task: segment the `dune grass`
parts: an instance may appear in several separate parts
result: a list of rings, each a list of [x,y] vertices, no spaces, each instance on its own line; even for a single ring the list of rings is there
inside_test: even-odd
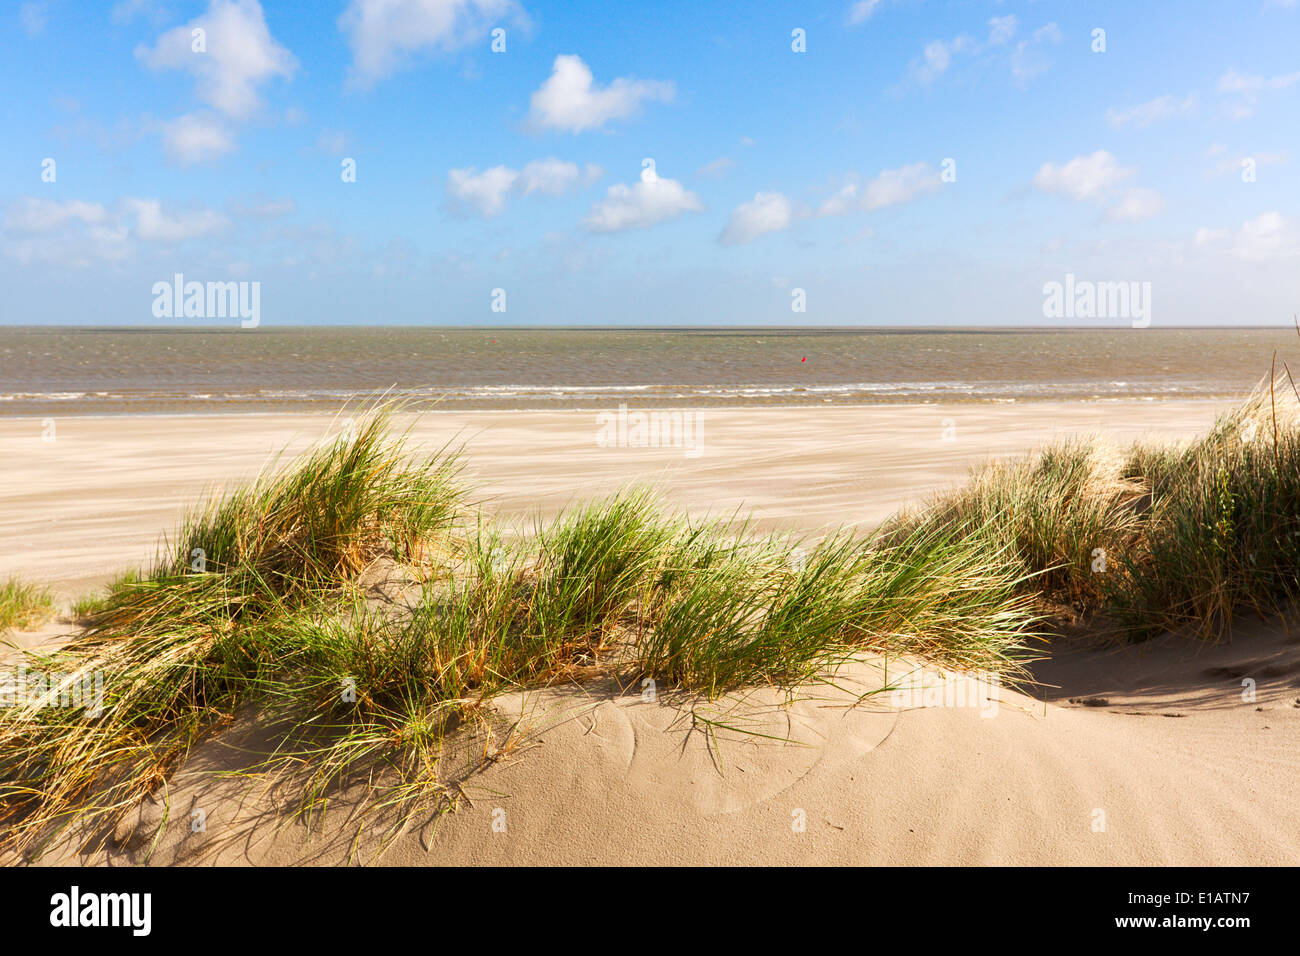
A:
[[[55,603],[51,590],[25,582],[16,576],[11,576],[0,585],[0,634],[14,629],[25,630],[38,626],[55,613]]]
[[[796,685],[863,651],[916,655],[953,667],[1020,676],[1034,640],[1071,618],[1125,640],[1176,629],[1208,640],[1225,636],[1242,609],[1275,614],[1296,596],[1300,528],[1300,394],[1288,402],[1265,390],[1186,449],[1139,445],[1124,454],[1094,442],[1066,442],[1025,461],[995,463],[921,511],[901,515],[870,536],[838,532],[814,543],[755,533],[742,521],[697,522],[666,510],[645,490],[573,508],[528,534],[507,540],[467,505],[453,453],[416,456],[390,430],[391,409],[379,408],[352,434],[225,495],[215,494],[189,515],[150,569],[123,577],[87,606],[88,626],[70,645],[26,662],[60,675],[44,698],[0,708],[0,826],[6,844],[31,848],[74,821],[100,837],[145,795],[159,791],[193,746],[250,711],[279,729],[276,748],[251,771],[298,774],[307,811],[359,776],[370,781],[379,805],[449,805],[439,764],[448,730],[487,715],[483,704],[504,690],[603,676],[633,687],[644,678],[707,697],[752,684]],[[98,674],[103,682],[102,712],[50,703]],[[379,564],[399,569],[404,586],[377,596],[362,581]]]
[[[892,533],[930,528],[965,534],[986,529],[1047,614],[1086,623],[1096,635],[1139,641],[1171,630],[1208,640],[1224,639],[1243,609],[1265,616],[1284,613],[1294,605],[1300,585],[1300,400],[1287,377],[1266,383],[1206,435],[1183,448],[1138,444],[1124,453],[1095,442],[1066,442],[1025,461],[995,462],[974,476],[969,485],[940,497],[927,508],[895,520]]]

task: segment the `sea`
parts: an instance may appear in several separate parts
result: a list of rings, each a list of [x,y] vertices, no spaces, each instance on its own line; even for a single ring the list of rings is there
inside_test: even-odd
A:
[[[647,407],[780,406],[971,402],[1223,400],[1242,396],[1266,378],[1274,361],[1300,377],[1300,336],[1294,328],[1061,330],[862,328],[499,328],[303,326],[259,329],[0,327],[0,416],[326,412],[385,393],[422,409],[606,409],[623,405]]]

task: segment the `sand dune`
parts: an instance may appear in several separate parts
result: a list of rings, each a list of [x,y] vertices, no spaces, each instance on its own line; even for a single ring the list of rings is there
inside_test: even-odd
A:
[[[779,864],[1294,864],[1300,860],[1300,641],[1279,621],[1243,626],[1231,643],[1207,647],[1172,640],[1106,651],[1057,643],[1033,672],[1041,685],[1013,691],[931,672],[922,691],[905,698],[888,691],[917,665],[866,658],[789,699],[766,687],[707,703],[604,685],[560,687],[498,698],[490,737],[480,728],[457,737],[446,767],[463,767],[457,812],[432,820],[420,816],[394,837],[384,814],[357,816],[359,789],[341,795],[310,834],[276,790],[215,772],[247,766],[271,736],[252,713],[195,750],[167,789],[168,825],[153,847],[164,804],[150,800],[95,853],[68,841],[41,862],[463,865],[500,863]],[[642,477],[659,478],[670,498],[698,512],[750,505],[764,524],[813,530],[838,522],[874,522],[907,501],[962,478],[967,467],[990,455],[1024,452],[1057,434],[1101,431],[1117,439],[1186,437],[1208,426],[1216,408],[1190,405],[847,409],[712,412],[706,454],[689,460],[673,449],[599,449],[591,442],[592,416],[585,413],[457,415],[420,422],[419,439],[467,438],[471,473],[486,483],[491,509],[508,517],[552,511],[565,502]],[[325,421],[254,416],[236,419],[71,420],[61,423],[57,448],[36,449],[21,420],[0,423],[0,451],[17,463],[2,504],[4,572],[49,576],[71,591],[143,557],[200,485],[249,474],[273,446],[302,447],[324,431]],[[942,441],[942,421],[958,415],[957,441]]]
[[[496,756],[481,770],[464,774],[458,810],[437,819],[422,815],[389,840],[389,817],[356,817],[357,790],[340,798],[310,834],[288,804],[261,786],[212,773],[241,767],[266,738],[250,717],[196,751],[168,790],[171,822],[154,850],[149,850],[164,805],[152,801],[99,852],[78,855],[70,844],[43,861],[96,863],[484,865],[489,864],[907,864],[1166,865],[1293,864],[1300,859],[1300,822],[1294,814],[1300,768],[1300,640],[1275,623],[1250,627],[1229,645],[1200,648],[1168,641],[1133,650],[1057,649],[1038,675],[1056,685],[1022,693],[1004,687],[976,697],[942,692],[959,677],[929,674],[930,697],[875,693],[886,683],[885,663],[876,658],[846,667],[834,683],[805,686],[792,702],[770,689],[753,690],[711,702],[647,698],[642,688],[570,687],[501,698],[497,734],[460,738],[467,766],[477,767],[484,752]],[[902,684],[912,666],[888,662],[889,681]],[[1242,700],[1242,677],[1257,681],[1255,701]],[[200,810],[205,830],[193,831]]]

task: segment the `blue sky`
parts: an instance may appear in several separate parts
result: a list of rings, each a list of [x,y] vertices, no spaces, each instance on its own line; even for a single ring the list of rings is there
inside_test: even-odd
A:
[[[889,0],[826,3],[554,3],[535,0],[134,0],[101,4],[40,0],[5,5],[0,31],[4,144],[0,157],[0,276],[6,292],[2,323],[154,325],[152,284],[182,272],[188,281],[259,281],[263,323],[485,324],[1102,325],[1106,320],[1044,319],[1044,284],[1065,279],[1151,282],[1152,325],[1289,323],[1300,306],[1300,1],[1110,3]],[[807,311],[792,312],[793,290],[802,288]],[[493,289],[505,290],[505,312],[493,312]],[[494,29],[504,30],[504,52],[492,51]]]

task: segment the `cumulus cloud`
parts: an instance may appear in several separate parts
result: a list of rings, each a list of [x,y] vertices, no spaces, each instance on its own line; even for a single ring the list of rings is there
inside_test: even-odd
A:
[[[552,196],[562,196],[580,184],[589,185],[602,177],[604,171],[596,164],[588,164],[580,170],[576,163],[551,158],[531,161],[521,171],[519,183],[525,196],[534,193]]]
[[[448,206],[454,214],[463,215],[472,210],[486,217],[498,216],[505,208],[507,194],[514,185],[519,175],[517,171],[500,165],[479,172],[475,167],[449,170],[446,191]]]
[[[1160,120],[1177,116],[1188,116],[1196,110],[1196,94],[1190,94],[1181,100],[1169,95],[1163,95],[1141,104],[1122,110],[1110,109],[1107,113],[1107,119],[1110,124],[1118,129],[1129,125],[1144,128]]]
[[[555,129],[573,132],[599,128],[611,120],[626,118],[638,113],[644,101],[670,101],[675,94],[674,84],[667,82],[618,78],[603,88],[596,85],[591,70],[578,55],[559,55],[554,61],[551,75],[531,97],[530,123],[538,129]]]
[[[1243,223],[1237,233],[1232,253],[1242,259],[1257,261],[1276,258],[1296,256],[1298,249],[1296,237],[1287,220],[1278,211],[1271,211]]]
[[[452,51],[487,37],[489,29],[508,20],[526,28],[528,19],[522,7],[513,0],[351,0],[338,21],[338,27],[345,36],[353,56],[349,77],[355,83],[367,87],[407,66],[419,54],[432,50]]]
[[[1133,175],[1135,170],[1121,166],[1112,154],[1103,149],[1089,155],[1076,157],[1063,165],[1058,165],[1048,162],[1041,166],[1033,181],[1035,187],[1044,191],[1065,195],[1077,201],[1093,200],[1102,197],[1116,186]]]
[[[595,203],[582,222],[582,226],[589,231],[602,233],[615,232],[648,227],[658,223],[679,218],[683,213],[700,211],[703,207],[698,197],[676,180],[660,177],[651,169],[644,169],[639,182],[631,186],[619,184],[610,187],[605,198]]]
[[[228,219],[212,209],[180,210],[170,212],[165,210],[160,200],[129,198],[122,201],[122,207],[126,214],[134,219],[133,234],[142,240],[166,243],[173,243],[208,236],[228,226]]]
[[[928,163],[921,162],[898,168],[884,170],[863,186],[856,182],[851,182],[843,187],[832,197],[822,203],[818,210],[820,216],[840,215],[855,210],[872,211],[889,206],[907,203],[921,195],[937,190],[941,184],[940,174]]]
[[[1193,242],[1199,247],[1213,249],[1246,261],[1266,261],[1300,256],[1300,240],[1292,223],[1278,211],[1270,211],[1246,221],[1234,232],[1224,229],[1201,227],[1196,231]]]
[[[1134,168],[1122,166],[1113,155],[1103,149],[1090,154],[1079,156],[1062,165],[1043,163],[1033,181],[1034,187],[1042,191],[1065,196],[1075,201],[1099,204],[1105,207],[1103,218],[1111,222],[1133,222],[1151,218],[1163,211],[1165,204],[1163,197],[1153,190],[1141,187],[1119,188],[1135,174]]]
[[[722,244],[729,245],[749,243],[762,236],[787,229],[792,221],[793,211],[791,201],[780,192],[758,192],[752,201],[740,204],[732,213],[719,239]]]
[[[190,165],[215,159],[233,150],[235,145],[230,129],[216,117],[206,113],[191,113],[161,125],[164,150],[169,158],[182,165]]]
[[[52,200],[40,198],[24,198],[13,201],[5,210],[0,245],[5,255],[25,264],[46,262],[68,267],[83,267],[99,262],[117,262],[127,259],[131,254],[135,241],[168,245],[211,235],[230,226],[228,219],[214,210],[204,208],[176,209],[167,207],[158,199],[122,198],[110,208],[100,203],[80,200]]]
[[[260,87],[275,77],[291,77],[298,65],[295,56],[271,36],[259,0],[211,0],[206,11],[191,22],[163,33],[153,47],[139,46],[134,53],[144,64],[153,70],[178,69],[189,73],[195,77],[197,95],[204,102],[233,119],[247,119],[262,106]],[[206,52],[194,52],[192,33],[198,27],[205,31]]]
[[[592,184],[604,174],[598,165],[590,164],[580,168],[576,163],[550,158],[528,162],[521,171],[501,165],[480,172],[474,167],[450,170],[446,187],[447,206],[456,216],[476,213],[485,217],[493,217],[505,210],[509,193],[518,192],[527,195],[563,196],[579,186]]]

